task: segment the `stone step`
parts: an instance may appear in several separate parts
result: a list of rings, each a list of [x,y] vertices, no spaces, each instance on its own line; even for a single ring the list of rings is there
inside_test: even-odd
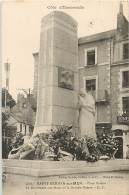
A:
[[[83,161],[63,161],[65,162],[59,161],[45,161],[17,160],[3,160],[3,172],[7,173],[23,175],[38,176],[36,177],[48,176],[61,175],[65,174],[84,173],[102,172],[115,171],[129,171],[129,160],[122,160],[124,159],[120,160],[98,161],[97,162],[91,163]]]

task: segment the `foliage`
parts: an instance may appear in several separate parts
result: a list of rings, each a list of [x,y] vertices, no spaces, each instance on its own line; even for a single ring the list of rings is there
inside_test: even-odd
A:
[[[2,112],[2,130],[5,131],[7,127],[9,118],[9,114],[6,112]]]
[[[12,96],[9,92],[7,92],[9,91],[4,88],[2,88],[2,107],[5,107],[5,97],[6,99],[6,105],[10,107],[11,108],[16,105],[16,103]]]
[[[118,147],[118,145],[116,141],[112,136],[111,134],[107,135],[103,134],[101,138],[97,140],[93,140],[95,139],[89,137],[77,138],[73,136],[72,135],[71,129],[68,128],[70,127],[65,126],[61,126],[56,129],[58,130],[51,130],[49,137],[51,137],[49,144],[52,148],[53,147],[55,154],[58,154],[59,148],[72,154],[73,154],[75,160],[84,160],[88,161],[93,162],[98,160],[100,156],[105,155],[106,155],[110,158],[111,158]]]
[[[67,151],[69,148],[70,138],[71,140],[72,134],[69,128],[70,127],[68,127],[64,125],[63,125],[59,127],[56,128],[58,129],[52,130],[51,130],[50,134],[48,136],[48,142],[50,146],[51,147],[53,148],[56,153],[57,148],[59,148],[59,147],[63,150]]]
[[[10,149],[10,144],[11,140],[9,139],[7,143],[6,138],[6,137],[10,137],[8,136],[12,133],[11,132],[8,126],[9,114],[8,112],[2,112],[2,158],[7,158],[9,152],[11,148]]]
[[[18,133],[17,133],[13,140],[12,145],[12,147],[17,148],[22,145],[23,145],[24,139],[24,137],[22,133],[20,132]]]
[[[103,134],[102,135],[102,136],[99,140],[98,148],[101,154],[104,155],[111,157],[109,158],[113,157],[114,152],[118,149],[118,145],[117,140],[113,138],[111,134],[107,135],[105,133]]]
[[[56,129],[52,129],[49,134],[44,134],[44,133],[36,135],[34,138],[33,144],[35,147],[35,151],[34,155],[35,155],[34,159],[42,159],[46,152],[50,151],[55,155],[54,160],[60,160],[60,150],[69,153],[73,155],[73,160],[84,160],[90,162],[94,162],[98,160],[102,155],[106,155],[110,158],[112,157],[114,152],[117,148],[117,144],[116,142],[110,134],[110,136],[103,134],[102,137],[97,140],[88,137],[78,138],[72,135],[71,127],[70,127],[63,125]],[[20,146],[23,142],[23,135],[19,134],[16,138],[14,144],[15,148],[16,147]]]
[[[63,126],[58,127],[56,130],[51,130],[51,132],[49,136],[49,144],[53,149],[55,154],[58,155],[59,149],[63,149],[62,150],[72,154],[74,156],[74,160],[85,160],[93,162],[94,161],[98,160],[98,154],[99,156],[97,149],[97,142],[92,138],[84,137],[86,138],[80,138],[82,139],[77,138],[72,135],[71,128],[63,125]],[[57,158],[58,160],[58,157]]]

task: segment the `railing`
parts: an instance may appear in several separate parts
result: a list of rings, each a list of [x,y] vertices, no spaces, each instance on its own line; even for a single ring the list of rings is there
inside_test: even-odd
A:
[[[124,124],[129,125],[129,116],[117,116],[117,122],[121,124]]]

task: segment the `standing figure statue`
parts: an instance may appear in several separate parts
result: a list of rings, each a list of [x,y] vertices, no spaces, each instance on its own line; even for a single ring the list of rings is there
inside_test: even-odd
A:
[[[90,137],[96,139],[95,122],[95,101],[92,95],[89,93],[83,90],[81,90],[79,94],[78,106],[79,112],[79,129],[81,137],[85,136]]]

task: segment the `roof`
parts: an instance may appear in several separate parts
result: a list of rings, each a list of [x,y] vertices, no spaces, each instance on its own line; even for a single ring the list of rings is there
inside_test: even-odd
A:
[[[17,122],[24,123],[24,122],[23,118],[22,113],[19,112],[18,114],[10,112],[10,116],[14,118]]]
[[[99,41],[111,38],[115,35],[116,31],[116,29],[114,29],[112,30],[107,31],[100,33],[95,34],[88,36],[82,37],[78,39],[78,43],[79,45],[82,44],[88,43],[92,42]]]
[[[19,122],[14,116],[10,114],[10,116],[8,120],[8,126],[15,126],[17,122]]]

